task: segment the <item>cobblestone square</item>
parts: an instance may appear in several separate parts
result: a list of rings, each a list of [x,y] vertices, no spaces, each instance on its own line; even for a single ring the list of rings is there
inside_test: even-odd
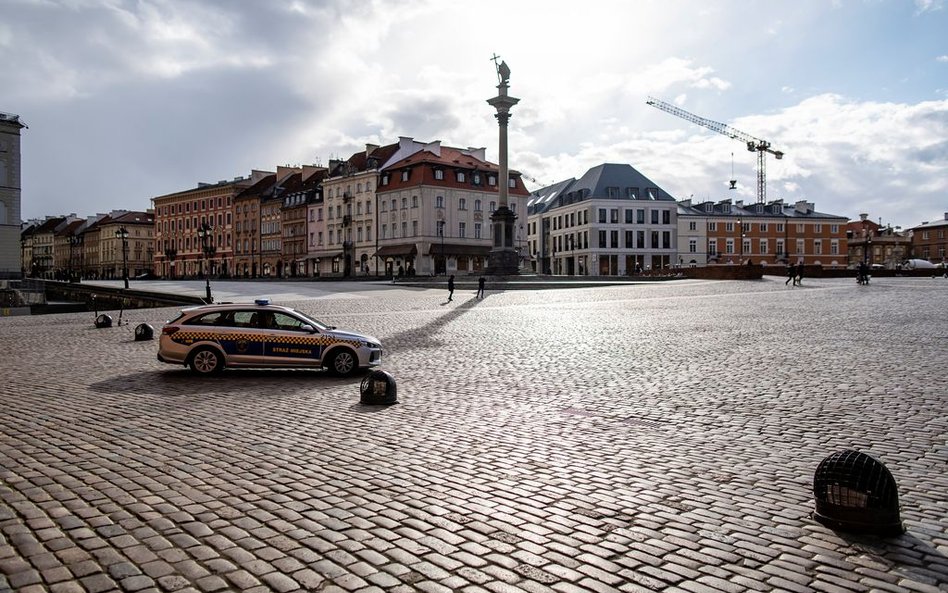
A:
[[[857,287],[854,280],[805,279],[803,287],[788,288],[780,277],[751,282],[680,281],[566,290],[491,291],[483,300],[461,287],[450,303],[444,290],[375,285],[307,293],[303,282],[293,306],[336,326],[378,336],[384,345],[383,367],[397,378],[399,405],[378,408],[359,405],[359,377],[342,379],[311,371],[231,370],[209,380],[156,361],[157,341],[134,342],[133,328],[144,321],[159,327],[176,309],[125,311],[126,326],[95,330],[92,313],[0,318],[0,352],[4,382],[0,403],[0,591],[72,593],[110,591],[328,591],[525,592],[948,591],[948,314],[948,279],[892,278]],[[812,474],[822,458],[848,447],[868,453],[885,463],[899,484],[904,536],[884,538],[836,533],[813,520]]]

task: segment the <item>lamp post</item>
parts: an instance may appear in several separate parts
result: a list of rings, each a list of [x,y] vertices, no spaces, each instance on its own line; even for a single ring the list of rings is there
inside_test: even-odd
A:
[[[250,229],[251,249],[251,277],[256,279],[257,273],[257,263],[255,258],[256,250],[256,229]]]
[[[872,237],[873,233],[870,229],[867,236],[866,246],[864,256],[864,261],[867,265],[871,265],[871,259]]]
[[[123,278],[125,290],[129,288],[128,270],[127,263],[128,239],[129,233],[124,225],[115,231],[115,236],[122,241]]]
[[[216,250],[213,244],[211,232],[212,228],[205,222],[202,223],[197,232],[200,239],[204,258],[204,267],[207,268],[208,264],[208,257],[213,254]],[[206,295],[205,299],[207,303],[213,303],[213,298],[209,281],[210,271],[208,268],[205,272],[206,288]]]
[[[171,279],[174,279],[174,264],[177,253],[176,249],[172,248],[169,248],[164,251],[165,256],[169,262],[169,274],[171,277]]]
[[[446,274],[446,261],[444,251],[444,232],[445,220],[437,220],[438,228],[438,232],[441,240],[440,259],[441,262],[444,267],[443,269],[443,273]]]
[[[739,251],[739,264],[743,264],[743,246],[744,232],[742,220],[740,217],[737,221],[738,229]]]

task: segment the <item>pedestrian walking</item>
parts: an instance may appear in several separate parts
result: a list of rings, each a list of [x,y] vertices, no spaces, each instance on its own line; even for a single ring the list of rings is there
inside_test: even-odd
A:
[[[485,279],[482,275],[478,281],[478,290],[475,298],[483,298],[485,291]]]
[[[454,275],[450,275],[448,282],[448,286],[449,296],[448,301],[453,301],[453,293],[455,289],[455,285],[454,281],[455,277]]]
[[[797,274],[793,283],[798,286],[802,286],[802,279],[804,275],[805,268],[802,263],[797,266]]]
[[[784,285],[788,285],[792,281],[796,284],[795,278],[796,276],[796,267],[794,264],[790,264],[787,269],[787,279]]]

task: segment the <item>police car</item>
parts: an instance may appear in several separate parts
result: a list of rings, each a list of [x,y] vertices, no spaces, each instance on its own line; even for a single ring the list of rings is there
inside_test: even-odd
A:
[[[200,306],[182,310],[177,317],[163,327],[159,341],[158,360],[165,363],[186,365],[197,374],[215,374],[227,367],[284,367],[325,368],[337,375],[346,375],[381,364],[381,344],[376,338],[339,330],[318,321],[294,309],[270,304],[269,299],[258,299],[252,304],[223,304]]]

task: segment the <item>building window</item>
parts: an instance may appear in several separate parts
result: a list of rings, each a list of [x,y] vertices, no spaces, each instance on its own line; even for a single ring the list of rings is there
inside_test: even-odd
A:
[[[511,188],[516,188],[516,180],[517,179],[511,178],[509,179],[508,180],[508,187]]]
[[[409,170],[405,170],[401,172],[401,180],[404,181],[408,181],[410,172]]]
[[[778,255],[787,253],[785,251],[785,249],[784,240],[780,239],[779,238],[776,242],[776,252]]]
[[[459,211],[460,210],[466,210],[466,199],[464,198],[460,198],[458,204]]]
[[[708,245],[708,249],[709,255],[717,255],[717,240],[715,239],[710,239]]]
[[[489,213],[492,214],[495,212],[496,208],[496,203],[493,201],[492,200],[489,204]]]
[[[383,212],[387,212],[387,201],[382,201],[380,205],[380,211]],[[329,212],[330,215],[329,218],[332,218],[332,210],[330,207]]]
[[[689,231],[696,231],[697,229],[697,222],[695,221],[690,221],[689,224]]]
[[[768,241],[765,239],[761,239],[759,242],[759,254],[764,255],[768,254]]]
[[[481,179],[480,174],[476,173],[472,175],[472,182],[476,185],[480,185],[481,181]]]
[[[443,180],[444,174],[443,170],[441,169],[435,169],[434,172],[434,176],[435,180]]]
[[[605,224],[607,221],[607,210],[605,209],[600,208],[599,210],[598,208],[598,220],[600,224]]]
[[[474,223],[474,238],[477,239],[481,239],[482,227],[481,223]]]
[[[488,175],[488,185],[491,186],[495,186],[496,184],[496,177],[492,175]]]
[[[689,239],[689,253],[697,253],[697,240],[695,239]]]
[[[393,212],[397,210],[397,201],[396,199],[392,199],[391,202],[391,209]]]
[[[444,197],[442,196],[436,196],[436,208],[440,209],[444,208]]]
[[[839,244],[838,240],[831,240],[830,249],[830,254],[833,255],[838,255],[839,253]]]
[[[763,233],[767,232],[768,230],[768,224],[766,223],[760,223],[759,228],[760,226],[760,232]]]
[[[404,239],[404,237],[408,237],[408,228],[407,221],[403,221],[401,224],[401,235]]]
[[[624,212],[624,220],[626,224],[632,224],[634,221],[634,210],[630,209],[625,209]]]
[[[630,230],[625,230],[625,246],[628,250],[634,248],[634,232]]]
[[[619,247],[619,234],[618,230],[611,230],[610,233],[610,247],[615,249]]]
[[[805,231],[805,225],[802,223],[798,223],[796,226],[796,232],[799,233],[804,233]]]
[[[636,231],[636,248],[641,249],[645,249],[645,231]]]
[[[662,224],[670,224],[670,211],[668,210],[662,210]]]
[[[603,249],[607,247],[607,234],[605,230],[598,231],[599,244],[598,246]],[[601,212],[605,212],[604,210]]]
[[[813,251],[815,255],[821,255],[822,253],[822,241],[818,239],[813,241]]]
[[[733,239],[727,239],[726,242],[726,248],[725,252],[728,254],[733,254],[735,251],[735,243]]]
[[[708,222],[708,231],[716,232],[717,228],[716,222]]]
[[[418,197],[417,195],[413,195],[411,199],[411,207],[413,208],[417,208],[418,206]]]
[[[610,222],[613,224],[617,224],[619,221],[619,210],[617,209],[610,209]],[[617,190],[618,192],[618,188],[614,188]]]
[[[728,222],[726,223],[725,224],[725,232],[733,232],[734,228],[734,223],[732,222]]]
[[[671,231],[662,231],[662,249],[671,249]]]
[[[465,178],[465,173],[462,171],[458,171],[456,174],[456,178],[457,182],[461,183],[465,182],[466,176]]]
[[[652,210],[650,211],[651,215],[650,217],[651,221],[651,224],[659,224],[659,211],[657,210]]]
[[[478,199],[474,201],[474,209],[476,212],[480,212],[482,204],[481,200]]]
[[[814,229],[813,229],[816,234],[822,233],[822,224],[814,224]]]
[[[458,236],[461,238],[465,238],[466,236],[466,223],[464,222],[459,222],[458,232]]]
[[[388,174],[384,174],[381,179],[381,185],[386,186],[389,184],[389,176]]]
[[[839,225],[834,225],[831,225],[830,230],[831,234],[837,234],[839,231]]]
[[[797,239],[796,242],[796,254],[803,254],[805,253],[804,248],[805,248],[805,244],[804,239]]]
[[[777,223],[776,226],[776,232],[784,232],[784,224],[782,223]]]
[[[412,236],[418,236],[418,221],[413,219],[412,224]]]

